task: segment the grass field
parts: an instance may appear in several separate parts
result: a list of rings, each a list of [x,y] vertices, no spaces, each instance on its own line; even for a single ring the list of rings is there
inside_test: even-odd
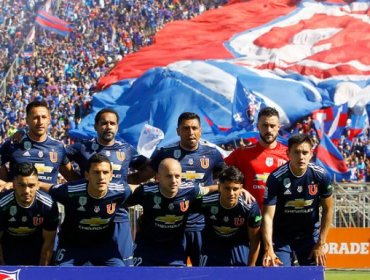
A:
[[[370,271],[366,271],[342,270],[343,271],[336,270],[327,270],[325,273],[325,280],[370,280]]]

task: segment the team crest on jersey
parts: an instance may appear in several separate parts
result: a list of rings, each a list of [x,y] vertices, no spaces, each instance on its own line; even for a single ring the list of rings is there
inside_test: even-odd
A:
[[[173,203],[169,203],[168,208],[169,210],[173,210],[174,208],[174,204]]]
[[[180,204],[180,210],[183,212],[187,211],[189,207],[189,201],[187,200],[185,201],[181,201]]]
[[[174,150],[174,154],[173,155],[175,159],[179,159],[181,156],[181,150]]]
[[[87,201],[87,197],[81,196],[80,198],[79,196],[79,201],[80,207],[76,210],[81,211],[85,211],[87,210],[83,207],[86,205]]]
[[[116,155],[118,160],[120,161],[124,161],[125,159],[125,153],[122,151],[116,151]]]
[[[207,169],[209,166],[209,158],[203,157],[204,158],[200,158],[200,162],[201,166],[203,169]]]
[[[189,165],[193,165],[194,163],[194,159],[193,158],[189,158],[188,163]]]
[[[310,184],[312,185],[308,185],[309,193],[311,195],[316,195],[318,191],[318,185],[316,184]]]
[[[50,160],[52,163],[56,163],[58,160],[58,153],[53,150],[54,151],[49,152],[49,156]]]
[[[272,157],[267,157],[265,161],[266,166],[271,167],[273,165],[273,161],[274,161]]]
[[[15,216],[17,212],[17,208],[14,204],[13,206],[11,206],[9,210],[9,214],[12,216]]]
[[[43,151],[39,151],[38,153],[38,157],[41,158],[44,156]]]
[[[99,148],[99,144],[95,143],[93,143],[91,147],[91,148],[93,151],[97,151]]]
[[[95,214],[96,213],[100,212],[100,207],[99,206],[95,206],[94,209]]]
[[[42,224],[44,219],[45,218],[41,217],[37,216],[38,217],[33,217],[33,224],[34,226],[38,226]]]
[[[210,212],[212,212],[210,213],[214,215],[218,214],[219,210],[217,206],[211,206]]]
[[[32,145],[31,142],[27,141],[24,142],[24,147],[27,151],[31,149]]]
[[[224,222],[229,222],[229,217],[227,216],[226,215],[223,219]]]
[[[116,207],[116,203],[112,203],[107,205],[106,204],[107,212],[107,213],[111,215],[112,214],[115,212]]]
[[[240,227],[240,226],[244,225],[245,219],[240,217],[235,217],[234,220],[234,224],[236,227]]]
[[[109,151],[105,151],[105,155],[108,157],[110,157],[111,156],[111,152]]]
[[[158,204],[160,204],[162,199],[160,199],[162,198],[158,196],[154,196],[153,200],[154,204],[153,209],[161,209],[160,205]]]
[[[26,216],[22,216],[21,221],[23,222],[27,222],[28,218]]]
[[[298,186],[297,189],[298,193],[301,193],[303,190],[303,186]]]
[[[283,181],[283,184],[286,189],[287,189],[291,186],[291,182],[289,178],[285,178]]]

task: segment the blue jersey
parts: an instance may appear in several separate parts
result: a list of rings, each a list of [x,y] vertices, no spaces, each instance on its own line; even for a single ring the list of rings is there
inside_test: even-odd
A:
[[[90,247],[96,244],[100,244],[112,240],[114,225],[113,220],[117,210],[122,203],[131,195],[131,189],[122,185],[110,183],[107,194],[103,197],[98,199],[92,198],[87,191],[87,180],[82,180],[74,182],[53,186],[49,192],[56,201],[64,205],[65,211],[65,216],[64,221],[61,226],[59,237],[59,243],[60,247]]]
[[[191,151],[183,150],[179,144],[178,144],[157,150],[152,157],[150,165],[157,173],[158,167],[161,161],[166,158],[173,158],[179,161],[182,167],[182,177],[184,180],[195,181],[204,185],[213,185],[213,171],[218,169],[221,170],[224,165],[224,162],[222,156],[218,150],[214,147],[209,146],[206,142],[199,142],[198,149]]]
[[[183,150],[179,144],[159,149],[153,156],[150,164],[154,171],[158,171],[158,167],[161,161],[166,158],[173,158],[179,161],[182,167],[182,178],[186,181],[194,181],[206,186],[213,184],[213,174],[214,170],[221,170],[224,165],[224,162],[222,156],[218,150],[214,147],[209,146],[206,142],[199,142],[198,150],[191,151]],[[204,224],[204,219],[202,215],[196,214],[191,214],[188,219],[186,227],[186,231],[202,231]]]
[[[264,196],[264,205],[276,205],[276,208],[273,223],[273,235],[280,238],[292,238],[298,236],[317,233],[320,227],[319,216],[320,198],[326,198],[332,195],[331,178],[324,169],[310,162],[305,174],[299,177],[295,176],[290,170],[288,162],[277,169],[268,177],[266,190]]]
[[[67,147],[67,155],[70,160],[78,164],[81,171],[81,174],[83,177],[88,161],[92,155],[96,153],[103,154],[108,157],[112,164],[113,170],[113,174],[112,183],[122,184],[127,182],[127,177],[130,164],[137,155],[137,151],[129,144],[123,141],[118,141],[116,140],[114,144],[110,146],[106,146],[99,143],[96,138],[89,140],[84,140],[80,142]]]
[[[57,184],[59,169],[60,165],[65,165],[69,163],[63,143],[48,136],[46,140],[42,142],[37,142],[32,140],[26,135],[20,143],[11,143],[10,140],[5,142],[0,148],[0,165],[4,165],[8,162],[10,163],[9,170],[9,180],[14,179],[13,165],[19,163],[30,162],[34,164],[38,171],[38,177],[40,181],[52,184]]]
[[[201,206],[196,206],[205,217],[205,228],[203,232],[203,245],[207,243],[220,244],[229,244],[229,245],[242,243],[243,244],[248,244],[249,240],[248,235],[248,227],[255,228],[260,226],[262,218],[260,210],[257,203],[255,202],[248,204],[240,197],[237,204],[234,208],[227,209],[221,206],[220,201],[220,193],[213,193],[202,198]]]
[[[140,222],[138,236],[143,239],[149,242],[164,243],[176,243],[180,242],[183,236],[184,229],[189,207],[194,200],[201,196],[200,186],[191,182],[183,182],[177,194],[174,198],[166,198],[160,193],[159,186],[157,183],[148,184],[139,186],[134,192],[129,204],[138,204],[142,206],[144,214],[142,216]]]
[[[139,229],[136,235],[135,242],[137,245],[134,252],[135,261],[135,265],[150,266],[184,266],[186,258],[185,249],[183,242],[185,224],[190,205],[203,194],[198,185],[191,182],[183,182],[177,194],[174,198],[166,198],[161,194],[157,183],[148,184],[139,186],[135,191],[129,204],[140,204],[143,208],[143,214],[140,219]]]
[[[237,204],[234,208],[226,209],[220,205],[220,193],[213,193],[203,197],[201,203],[197,203],[196,207],[205,217],[205,228],[202,233],[202,238],[203,242],[201,252],[202,256],[200,265],[205,266],[245,266],[248,261],[249,243],[248,228],[255,228],[261,225],[262,216],[258,204],[255,202],[248,204],[240,197]]]
[[[43,243],[42,230],[55,231],[58,225],[58,209],[57,204],[53,201],[49,195],[40,191],[36,192],[35,200],[30,207],[25,208],[18,205],[15,196],[14,191],[10,190],[0,194],[0,231],[4,232],[2,239],[2,245],[5,263],[10,264],[38,265],[42,243]]]

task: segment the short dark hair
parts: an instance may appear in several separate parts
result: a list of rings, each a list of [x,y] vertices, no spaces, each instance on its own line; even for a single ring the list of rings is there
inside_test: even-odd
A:
[[[313,145],[311,138],[306,134],[294,134],[296,135],[292,135],[288,140],[288,149],[291,149],[292,146],[296,144],[308,143],[312,149]]]
[[[95,153],[89,159],[87,164],[87,168],[86,171],[89,172],[92,164],[97,163],[99,163],[106,162],[110,164],[111,169],[112,171],[112,166],[111,162],[107,156],[103,154]]]
[[[244,176],[242,172],[237,168],[233,166],[225,166],[220,173],[218,177],[220,183],[231,182],[243,184],[244,182]]]
[[[114,110],[110,108],[105,108],[101,110],[96,114],[95,119],[95,124],[99,124],[98,123],[102,115],[106,113],[111,113],[115,115],[117,119],[117,123],[119,123],[119,117],[118,113]]]
[[[31,102],[27,105],[26,110],[26,115],[29,115],[32,109],[38,107],[44,107],[49,111],[50,111],[48,105],[44,100],[40,101],[38,100],[36,100]]]
[[[260,120],[260,118],[264,116],[268,117],[275,116],[279,119],[280,118],[279,113],[275,108],[271,107],[265,107],[259,111],[258,116],[258,120]]]
[[[38,172],[34,164],[27,162],[23,162],[25,163],[19,163],[14,165],[13,170],[16,178],[18,176],[26,177],[31,176],[33,175],[37,177],[38,176]]]
[[[200,119],[199,115],[195,114],[197,113],[189,112],[183,112],[178,118],[178,122],[177,126],[179,127],[184,120],[188,120],[197,119],[200,125]]]

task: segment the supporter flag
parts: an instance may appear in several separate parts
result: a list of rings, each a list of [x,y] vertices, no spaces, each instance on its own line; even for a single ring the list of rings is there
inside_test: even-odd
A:
[[[39,10],[35,22],[40,26],[45,29],[63,36],[67,36],[72,30],[72,29],[71,25],[67,22],[60,19],[43,10]]]
[[[334,106],[317,110],[312,113],[312,117],[319,129],[330,138],[332,142],[337,146],[339,142],[347,123],[348,115],[348,104],[342,104],[344,105]]]
[[[355,111],[351,114],[351,121],[349,127],[349,134],[348,138],[350,142],[352,142],[354,137],[360,136],[369,125],[369,122],[366,108],[362,108],[358,111],[359,112]]]
[[[369,85],[370,24],[368,18],[370,4],[367,0],[351,2],[343,0],[311,1],[272,0],[268,1],[250,0],[227,5],[218,9],[210,10],[195,18],[188,21],[176,21],[168,24],[156,34],[153,45],[143,48],[138,52],[125,56],[107,76],[101,78],[98,85],[103,91],[95,95],[93,101],[93,114],[84,119],[78,129],[70,132],[72,136],[85,137],[95,133],[93,129],[93,117],[100,108],[113,107],[120,113],[120,135],[131,144],[136,145],[142,128],[147,123],[159,128],[164,132],[164,138],[159,145],[165,145],[175,142],[178,138],[176,131],[178,116],[185,111],[191,111],[203,116],[205,112],[209,120],[219,128],[231,129],[236,125],[233,115],[235,105],[233,104],[234,96],[241,92],[254,94],[263,99],[266,105],[275,107],[279,110],[284,125],[289,125],[319,109],[331,107],[336,103],[334,99],[336,93],[343,83],[354,84],[362,89]],[[242,134],[248,132],[244,129],[216,134],[208,124],[202,123],[202,137],[208,141],[218,144],[239,139]],[[349,91],[349,87],[342,88],[345,96]]]
[[[21,55],[24,58],[31,58],[33,55],[33,50],[32,46],[25,46],[25,48]]]
[[[142,129],[138,142],[137,149],[138,153],[148,158],[150,158],[152,154],[156,148],[159,142],[164,138],[164,134],[162,130],[148,124],[145,124]]]

